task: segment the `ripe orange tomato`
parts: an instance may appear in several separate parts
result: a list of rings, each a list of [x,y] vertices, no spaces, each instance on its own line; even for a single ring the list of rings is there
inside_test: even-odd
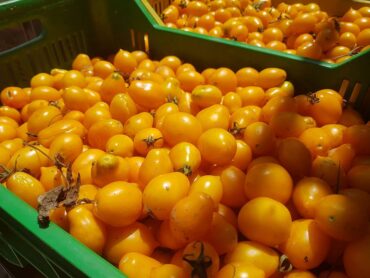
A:
[[[231,69],[223,67],[216,69],[216,71],[211,74],[209,78],[208,83],[216,86],[221,90],[222,94],[225,94],[229,92],[235,92],[238,82],[237,78],[235,74]]]
[[[3,146],[0,146],[0,165],[7,165],[8,162],[11,158],[12,154],[10,150]],[[4,170],[5,169],[1,169],[0,172],[3,172]]]
[[[283,277],[286,278],[315,278],[318,276],[315,276],[312,272],[305,270],[294,270],[289,272]],[[331,276],[327,276],[328,278]]]
[[[238,216],[238,229],[249,239],[273,247],[284,242],[288,239],[292,222],[291,216],[289,210],[281,203],[270,198],[264,197],[258,197],[247,202],[240,210]],[[273,215],[270,211],[274,211]]]
[[[344,172],[348,172],[352,164],[352,162],[356,155],[355,152],[354,148],[349,144],[343,144],[336,148],[332,148],[328,153],[328,156],[334,160],[344,171]]]
[[[202,131],[202,127],[201,124],[197,118],[187,113],[183,112],[177,112],[175,113],[169,114],[164,118],[163,123],[161,129],[165,142],[171,146],[173,146],[181,142],[188,142],[193,144],[197,144],[196,143]]]
[[[215,249],[219,255],[222,255],[233,250],[236,246],[238,241],[238,237],[237,230],[234,226],[227,221],[226,218],[215,212],[214,211],[213,216],[212,225],[209,234],[203,239],[210,243]]]
[[[185,277],[185,273],[183,269],[176,265],[172,264],[163,264],[163,265],[153,269],[150,274],[150,278],[155,278],[170,277],[183,278]]]
[[[254,155],[260,156],[261,155],[265,155],[272,154],[275,149],[276,143],[276,139],[272,127],[263,122],[255,122],[247,126],[244,133],[244,140],[250,147]]]
[[[169,220],[165,220],[161,222],[161,223],[156,234],[156,237],[161,247],[167,248],[173,250],[178,250],[184,247],[187,243],[185,240],[177,238],[172,232],[170,226],[170,222]],[[181,265],[179,264],[175,264],[179,266]]]
[[[107,230],[106,242],[104,248],[104,255],[110,262],[114,264],[118,264],[123,255],[130,252],[138,252],[142,254],[147,256],[151,255],[153,251],[157,246],[158,244],[150,231],[147,226],[139,222],[136,222],[130,225],[120,228],[111,228]]]
[[[239,90],[237,90],[237,93],[240,97],[242,101],[242,106],[253,105],[255,105],[261,107],[264,105],[267,99],[264,91],[261,87],[255,86],[246,86],[248,87],[244,87]]]
[[[9,106],[4,105],[0,107],[0,116],[5,116],[11,118],[17,122],[18,123],[20,123],[21,118],[21,114],[18,110],[14,108]],[[27,103],[25,106],[28,105]]]
[[[351,144],[354,148],[356,152],[357,155],[370,155],[370,146],[368,143],[370,140],[370,126],[368,125],[354,125],[344,130],[343,135],[343,143],[347,143]]]
[[[123,133],[123,126],[121,122],[117,120],[111,119],[103,119],[93,124],[89,129],[87,134],[87,138],[88,142],[91,147],[98,148],[104,150],[105,150],[107,142],[112,136]]]
[[[134,143],[132,139],[128,136],[123,134],[118,134],[111,137],[110,137],[106,144],[106,152],[109,153],[123,157],[129,157],[133,156],[134,148]]]
[[[166,102],[166,96],[162,87],[157,83],[152,81],[146,80],[134,80],[130,85],[128,89],[128,93],[135,103],[146,108],[151,109],[155,109]]]
[[[185,197],[176,203],[171,212],[169,222],[170,228],[175,238],[189,242],[200,238],[204,236],[209,230],[212,224],[213,213],[214,209],[214,203],[211,197],[203,192],[195,193]]]
[[[4,161],[6,161],[6,157],[9,155],[10,156],[12,156],[15,152],[23,147],[23,143],[22,139],[18,138],[14,138],[14,139],[5,140],[0,143],[0,146],[4,148],[9,151],[9,154],[7,155],[4,150],[3,152],[3,156],[1,156]],[[3,164],[5,164],[4,162]]]
[[[45,100],[37,100],[30,102],[31,103],[25,105],[21,110],[21,117],[24,122],[28,120],[32,113],[39,109],[39,108],[44,107],[49,105],[49,102]]]
[[[166,56],[162,58],[159,62],[160,65],[164,65],[169,67],[173,70],[176,71],[178,67],[182,64],[181,60],[176,56],[175,56],[169,55],[171,56]]]
[[[67,216],[67,212],[65,208],[63,207],[59,207],[61,208],[52,209],[49,214],[49,220],[56,224],[63,229],[68,232],[69,230],[69,224]]]
[[[200,110],[199,106],[198,108],[192,101],[191,94],[192,93],[184,92],[180,98],[178,102],[178,108],[180,112],[184,112],[189,113],[193,115],[196,115]]]
[[[205,108],[220,103],[222,98],[222,94],[221,90],[217,87],[212,85],[198,85],[192,90],[191,94],[193,103],[201,108]]]
[[[134,55],[133,56],[130,52],[120,49],[116,54],[114,57],[113,63],[114,65],[122,74],[127,75],[131,73],[136,67],[137,66],[137,62]]]
[[[342,97],[337,92],[327,89],[323,89],[325,90],[320,90],[314,93],[315,102],[310,106],[309,113],[315,120],[319,126],[336,123],[338,122],[342,114]]]
[[[250,241],[239,241],[234,249],[225,256],[224,262],[225,264],[236,263],[247,263],[256,267],[264,271],[265,275],[268,277],[275,273],[278,268],[279,262],[279,256],[277,252],[273,249],[262,244],[256,242]]]
[[[47,156],[49,153],[48,149],[41,146],[37,146],[38,150],[30,146],[25,146],[16,151],[8,162],[7,165],[8,168],[17,170],[28,169],[29,173],[37,179],[40,175],[40,167],[47,166],[49,165],[50,161]]]
[[[322,263],[328,254],[330,246],[330,237],[323,232],[315,221],[311,219],[293,221],[289,237],[279,248],[288,256],[289,260],[295,268],[302,270],[307,270],[316,267]]]
[[[142,155],[146,155],[150,149],[156,148],[160,148],[163,146],[164,142],[163,137],[161,131],[155,128],[149,128],[141,130],[135,135],[133,142],[135,151],[139,154]]]
[[[237,82],[238,80],[238,86],[242,87],[253,86],[257,85],[259,74],[257,70],[253,68],[249,67],[245,67],[240,69],[236,72]],[[251,31],[249,27],[247,28]]]
[[[299,137],[301,133],[305,130],[310,127],[314,127],[314,125],[310,125],[306,122],[306,118],[297,113],[293,112],[282,112],[277,114],[276,114],[271,118],[270,123],[273,130],[277,137],[285,138],[290,137]]]
[[[52,106],[48,105],[50,106],[41,107],[31,114],[28,119],[27,123],[28,131],[32,134],[37,135],[41,130],[62,119],[63,117],[61,112],[59,108]]]
[[[139,171],[142,164],[144,160],[144,158],[139,156],[134,156],[130,157],[127,157],[127,160],[129,164],[129,176],[128,181],[131,182],[135,183],[139,183]]]
[[[81,137],[83,139],[86,133],[86,129],[85,128],[79,121],[66,119],[62,119],[62,120],[56,122],[41,130],[38,134],[38,139],[39,143],[46,147],[49,147],[52,142],[58,135],[63,134],[68,134],[70,133],[75,134]]]
[[[231,224],[233,227],[237,228],[237,217],[234,211],[229,207],[220,203],[216,211],[219,215],[223,216],[227,222]]]
[[[369,184],[370,176],[369,172],[370,168],[370,165],[359,165],[352,167],[349,171],[347,177],[349,186],[353,187],[354,188],[360,189],[366,192],[370,193],[370,182]]]
[[[150,257],[145,255],[138,252],[128,252],[120,259],[118,267],[123,273],[131,278],[135,278],[150,277],[151,272],[155,269],[161,266],[160,262]]]
[[[104,224],[100,220],[96,218],[90,210],[83,206],[77,206],[68,212],[69,230],[70,234],[98,254],[102,254],[102,253],[106,239],[106,228]]]
[[[345,173],[343,169],[335,160],[330,157],[317,156],[312,162],[311,175],[322,179],[329,184],[334,191],[336,191],[340,188],[344,186],[346,182],[346,178]]]
[[[104,151],[98,149],[91,148],[81,153],[75,160],[72,165],[72,171],[76,173],[78,170],[83,168],[87,166],[91,167],[92,163],[98,159],[98,157],[104,154]]]
[[[292,178],[296,180],[306,176],[310,173],[312,161],[311,154],[307,147],[300,141],[295,138],[286,138],[279,142],[277,148],[276,152],[276,156],[283,167],[288,171]]]
[[[295,34],[299,34],[308,33],[314,31],[315,25],[317,22],[317,20],[313,13],[304,13],[297,15],[294,19],[291,26],[290,27],[290,31]]]
[[[158,175],[173,172],[173,165],[169,156],[169,150],[162,148],[160,149],[153,149],[149,151],[142,164],[139,170],[139,175],[138,175],[140,183],[144,186],[152,179]]]
[[[29,174],[22,172],[16,172],[7,179],[6,184],[8,190],[12,192],[16,195],[21,199],[31,206],[36,209],[38,206],[38,197],[46,191],[41,183],[41,182]]]
[[[19,126],[19,124],[13,119],[9,117],[4,116],[0,116],[0,123],[3,123],[11,126],[15,128],[18,128]]]
[[[91,174],[92,181],[96,186],[102,187],[109,183],[116,181],[127,181],[129,174],[129,165],[126,159],[121,157],[106,153],[101,155],[92,163]]]
[[[96,61],[93,65],[93,67],[94,75],[103,79],[104,79],[107,77],[116,70],[115,66],[111,63],[107,61],[103,60],[99,60],[101,61]]]
[[[104,222],[114,227],[122,227],[127,226],[135,222],[139,218],[142,211],[142,193],[137,185],[122,181],[117,181],[108,184],[99,190],[95,197],[94,210],[93,209],[95,215]]]
[[[354,188],[347,188],[339,191],[339,194],[342,194],[347,196],[352,199],[357,203],[366,211],[367,211],[369,216],[370,216],[370,194],[360,189]]]
[[[315,208],[318,203],[323,197],[333,193],[331,188],[324,180],[314,177],[305,177],[299,181],[295,186],[293,190],[292,200],[299,213],[303,218],[307,218],[312,219],[315,214]]]
[[[62,96],[62,92],[55,89],[55,88],[47,86],[40,86],[33,88],[31,91],[30,97],[30,101],[37,100],[41,99],[49,101],[57,101]]]
[[[256,122],[261,121],[261,108],[257,106],[249,105],[251,106],[246,106],[239,108],[234,111],[230,117],[230,122],[229,129],[232,134],[240,138],[243,134],[245,129],[251,124]]]
[[[261,269],[249,263],[239,262],[233,262],[235,263],[231,263],[227,264],[221,268],[219,272],[217,273],[216,278],[241,277],[250,278],[259,278],[266,277],[264,271]]]
[[[282,85],[285,80],[287,75],[285,71],[281,69],[277,68],[267,68],[259,72],[258,81],[258,86],[263,87],[261,88],[266,89]]]
[[[136,114],[128,118],[124,124],[123,131],[123,133],[132,138],[133,139],[137,132],[138,132],[143,129],[152,127],[153,125],[153,121],[154,121],[153,117],[150,113],[146,112],[143,112]]]
[[[294,98],[292,98],[288,96],[275,96],[277,97],[272,97],[262,108],[262,115],[263,119],[266,123],[270,123],[273,116],[279,113],[284,112],[296,112],[297,108],[297,104]]]
[[[109,104],[111,102],[115,95],[122,93],[125,93],[127,90],[127,86],[125,81],[121,74],[117,72],[113,72],[103,80],[102,84],[101,84],[99,92],[102,100],[107,103]]]
[[[245,175],[242,170],[234,166],[228,166],[221,170],[220,177],[222,185],[222,196],[220,202],[223,204],[233,208],[239,208],[244,205],[247,201],[244,190]]]
[[[236,152],[231,162],[231,165],[233,165],[237,167],[242,170],[246,170],[248,166],[252,159],[252,153],[251,149],[247,143],[246,143],[242,140],[236,140],[237,147]]]
[[[358,204],[352,199],[346,196],[337,194],[331,194],[321,198],[321,199],[316,206],[315,211],[315,221],[318,225],[325,233],[334,238],[340,240],[351,241],[359,238],[366,233],[367,221],[367,212]]]
[[[165,117],[169,114],[176,113],[174,112],[179,112],[179,106],[174,103],[170,102],[162,105],[155,111],[154,120],[154,126],[159,129],[161,129],[163,125],[163,121]]]
[[[52,159],[61,158],[64,163],[72,163],[79,155],[82,151],[83,145],[82,139],[77,135],[72,133],[70,134],[62,134],[56,137],[52,142],[49,149],[50,153],[49,154]]]
[[[234,92],[230,92],[226,94],[225,94],[222,99],[221,104],[225,106],[229,111],[231,113],[235,112],[237,109],[242,107],[242,100],[239,94],[238,94]]]
[[[168,173],[156,176],[146,185],[143,191],[143,205],[145,210],[156,218],[156,219],[163,220],[169,219],[171,211],[177,202],[183,198],[188,194],[190,186],[189,181],[185,175],[177,172]]]
[[[81,53],[80,52],[75,58],[72,63],[72,68],[76,70],[83,71],[85,71],[91,67],[92,69],[92,63],[90,58],[88,55]]]
[[[190,188],[189,195],[196,193],[202,192],[209,195],[212,199],[216,208],[217,208],[223,194],[223,186],[221,180],[219,176],[207,175],[203,175],[198,178],[192,183]]]
[[[246,175],[246,178],[244,187],[247,198],[251,199],[259,197],[268,197],[278,201],[282,203],[286,203],[290,199],[292,191],[293,185],[292,179],[287,171],[283,167],[278,164],[272,163],[260,163],[250,168]]]
[[[328,133],[328,134],[330,138],[330,145],[334,148],[342,144],[343,142],[343,135],[344,131],[346,128],[346,126],[339,124],[328,124],[321,127]]]
[[[98,191],[98,187],[94,186],[96,185],[88,184],[84,184],[80,186],[80,188],[78,198],[80,200],[85,198],[91,200],[95,200],[96,195]],[[85,207],[91,211],[93,211],[93,204],[91,203],[88,203],[80,205]]]
[[[64,73],[62,78],[61,79],[61,85],[65,88],[69,87],[74,86],[81,88],[83,88],[85,87],[87,82],[86,83],[85,77],[80,71],[74,70],[69,70]]]
[[[200,152],[197,147],[190,143],[186,142],[181,142],[172,147],[169,153],[169,156],[172,162],[173,166],[175,170],[183,173],[187,176],[190,176],[197,171],[200,165],[201,161],[201,156]]]
[[[82,123],[83,123],[83,122],[85,115],[83,112],[77,110],[73,110],[68,112],[64,115],[63,119],[70,119],[78,121]]]
[[[51,86],[51,88],[54,84],[54,80],[52,75],[45,73],[38,73],[32,77],[30,82],[31,88],[34,88],[40,86]]]
[[[348,243],[344,251],[343,258],[343,262],[345,270],[348,276],[352,278],[356,278],[365,277],[370,275],[370,268],[368,263],[370,255],[368,251],[370,246],[370,236],[368,233],[367,235],[358,240]]]
[[[25,91],[18,87],[7,87],[2,90],[0,94],[1,102],[4,105],[14,108],[19,109],[21,108],[29,102],[29,97]]]
[[[330,137],[328,133],[323,129],[322,128],[312,127],[314,128],[309,128],[303,131],[299,137],[299,138],[305,145],[310,151],[313,157],[315,157],[318,155],[326,156],[331,146],[330,143]]]

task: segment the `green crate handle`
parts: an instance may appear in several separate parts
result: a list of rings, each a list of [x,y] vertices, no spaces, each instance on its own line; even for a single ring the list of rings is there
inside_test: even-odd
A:
[[[0,4],[0,29],[16,27],[22,26],[22,23],[34,20],[41,22],[41,34],[32,39],[17,46],[15,46],[0,53],[0,88],[12,85],[16,85],[24,87],[29,86],[29,81],[32,76],[38,73],[48,71],[54,67],[69,68],[74,57],[79,53],[90,53],[92,48],[95,46],[91,18],[89,5],[90,1],[86,0],[13,0]]]
[[[42,274],[47,277],[55,278],[59,278],[60,276],[55,268],[45,255],[40,252],[34,245],[33,243],[1,219],[0,218],[0,222],[2,226],[2,236],[1,240],[3,244],[7,249],[4,250],[7,252],[2,254],[4,258],[13,264],[19,267],[23,267],[25,263],[22,263],[22,260],[27,262],[35,267]],[[7,242],[12,242],[13,246],[12,246]]]
[[[20,267],[24,267],[24,265],[22,262],[20,257],[19,257],[14,249],[8,242],[4,237],[3,233],[0,230],[0,256],[2,257],[10,263],[16,266]]]
[[[25,0],[19,1],[8,1],[0,4],[0,14],[2,15],[0,19],[0,30],[7,28],[11,26],[15,23],[21,23],[26,22],[32,20],[40,20],[42,27],[42,32],[36,37],[4,51],[0,51],[0,55],[6,53],[16,52],[17,50],[25,48],[29,45],[36,42],[47,38],[48,34],[47,28],[47,24],[43,24],[44,22],[43,17],[37,15],[38,13],[34,11],[45,9],[46,4],[49,10],[51,7],[47,0]]]
[[[150,48],[150,52],[154,58],[159,58],[168,55],[176,55],[183,58],[186,61],[190,61],[199,69],[203,69],[205,64],[208,67],[214,67],[227,66],[235,70],[239,69],[241,65],[246,66],[250,66],[260,70],[267,67],[277,67],[285,69],[288,74],[288,79],[294,83],[298,93],[305,93],[315,91],[320,89],[329,88],[343,92],[346,99],[354,100],[355,106],[365,119],[370,118],[370,112],[367,105],[370,104],[370,80],[367,69],[370,59],[370,50],[365,51],[358,54],[352,58],[339,64],[331,64],[319,61],[264,48],[253,47],[247,44],[199,34],[195,33],[167,27],[157,21],[157,17],[153,8],[147,4],[148,0],[135,0],[138,11],[134,10],[136,17],[140,17],[140,13],[145,15],[147,22],[153,26],[151,28],[139,26],[148,32],[151,39],[150,44],[155,46]],[[352,89],[356,87],[360,89],[356,92]],[[346,90],[344,85],[347,82],[348,86]],[[160,46],[165,44],[165,48]]]

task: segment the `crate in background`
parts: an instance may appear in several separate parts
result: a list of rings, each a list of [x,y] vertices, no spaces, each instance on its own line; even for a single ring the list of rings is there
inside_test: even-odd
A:
[[[268,67],[280,67],[287,71],[289,80],[293,82],[297,89],[297,93],[307,93],[323,88],[330,88],[338,91],[349,101],[354,103],[355,107],[368,120],[370,116],[370,77],[367,70],[370,63],[370,49],[356,55],[352,58],[339,64],[333,64],[289,54],[279,51],[252,46],[244,43],[207,36],[171,28],[164,26],[158,15],[173,1],[170,0],[144,0],[136,1],[154,26],[154,30],[150,32],[155,41],[152,51],[156,54],[165,55],[165,51],[175,54],[200,66],[205,65],[212,67],[227,65],[235,70],[243,66],[252,66],[259,70]],[[315,2],[327,6],[329,2],[333,12],[347,9],[352,6],[357,7],[363,6],[363,2],[370,2],[363,0],[343,0],[325,1],[315,0],[307,2]],[[284,1],[282,0],[272,0],[272,4]],[[165,45],[163,50],[157,47],[161,44]],[[302,2],[293,0],[289,2]]]
[[[116,52],[119,47],[129,50],[139,49],[146,50],[155,60],[167,55],[177,55],[187,62],[191,62],[200,69],[207,67],[227,66],[235,70],[242,67],[251,66],[261,69],[265,67],[280,67],[287,70],[289,79],[297,86],[297,92],[301,93],[320,88],[340,88],[343,80],[347,80],[348,92],[352,93],[354,86],[357,93],[345,95],[356,102],[363,116],[369,120],[368,108],[370,101],[370,93],[366,94],[370,80],[367,70],[369,63],[369,53],[362,53],[350,61],[339,65],[323,65],[319,62],[291,56],[283,53],[279,55],[266,49],[257,50],[253,47],[164,27],[157,23],[155,13],[146,0],[93,0],[14,0],[0,3],[0,31],[9,28],[20,28],[23,38],[4,45],[4,49],[0,53],[0,88],[11,85],[29,86],[30,77],[39,72],[46,72],[55,67],[69,68],[75,55],[83,51],[91,56],[99,55],[104,56]],[[122,277],[121,273],[105,260],[88,249],[57,226],[52,223],[48,229],[43,230],[38,227],[34,210],[0,185],[0,255],[17,265],[21,266],[25,263],[31,264],[47,277]]]

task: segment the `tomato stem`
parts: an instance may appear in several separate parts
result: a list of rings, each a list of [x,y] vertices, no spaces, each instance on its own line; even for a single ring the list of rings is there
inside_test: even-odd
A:
[[[278,271],[281,273],[286,273],[292,271],[293,267],[293,266],[289,260],[289,258],[284,254],[282,254],[279,259],[279,264]]]
[[[178,169],[177,171],[182,173],[187,176],[191,176],[193,172],[192,173],[192,169],[191,166],[187,165],[182,166],[184,167]]]
[[[199,243],[200,245],[200,251],[198,257],[194,259],[191,259],[196,255],[192,254],[186,254],[183,256],[183,260],[190,264],[192,268],[191,277],[194,278],[196,277],[201,278],[207,278],[207,268],[208,268],[212,265],[212,261],[211,257],[207,256],[205,256],[204,251],[204,246],[203,242],[197,241],[194,244],[194,246]]]
[[[25,146],[31,147],[32,148],[39,152],[49,159],[49,160],[53,162],[53,161],[50,156],[43,151],[37,147],[36,146],[35,144],[31,144],[27,142],[24,141],[23,144]]]
[[[335,190],[335,194],[338,194],[340,187],[340,173],[341,167],[339,162],[338,168],[336,180]]]
[[[242,132],[247,128],[243,127],[239,127],[238,123],[237,122],[233,122],[231,129],[230,127],[228,131],[233,135],[238,135],[242,134]]]
[[[150,147],[154,146],[155,142],[161,139],[163,139],[163,137],[154,138],[153,136],[149,136],[146,138],[142,140],[148,145],[146,146]]]

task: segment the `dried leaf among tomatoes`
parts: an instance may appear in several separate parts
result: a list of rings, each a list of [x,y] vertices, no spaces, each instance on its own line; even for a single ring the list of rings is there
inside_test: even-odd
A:
[[[72,176],[72,171],[70,165],[68,165],[66,174],[64,179],[66,183],[65,185],[60,185],[39,196],[38,201],[38,223],[41,228],[47,228],[50,222],[49,216],[52,210],[60,207],[64,207],[68,209],[80,204],[85,203],[91,203],[93,200],[85,199],[78,200],[79,195],[79,191],[81,183],[80,180],[80,176],[78,175],[75,183]],[[55,163],[57,167],[62,173],[64,175],[61,170],[64,165],[57,156],[56,162],[57,160],[60,163]]]

